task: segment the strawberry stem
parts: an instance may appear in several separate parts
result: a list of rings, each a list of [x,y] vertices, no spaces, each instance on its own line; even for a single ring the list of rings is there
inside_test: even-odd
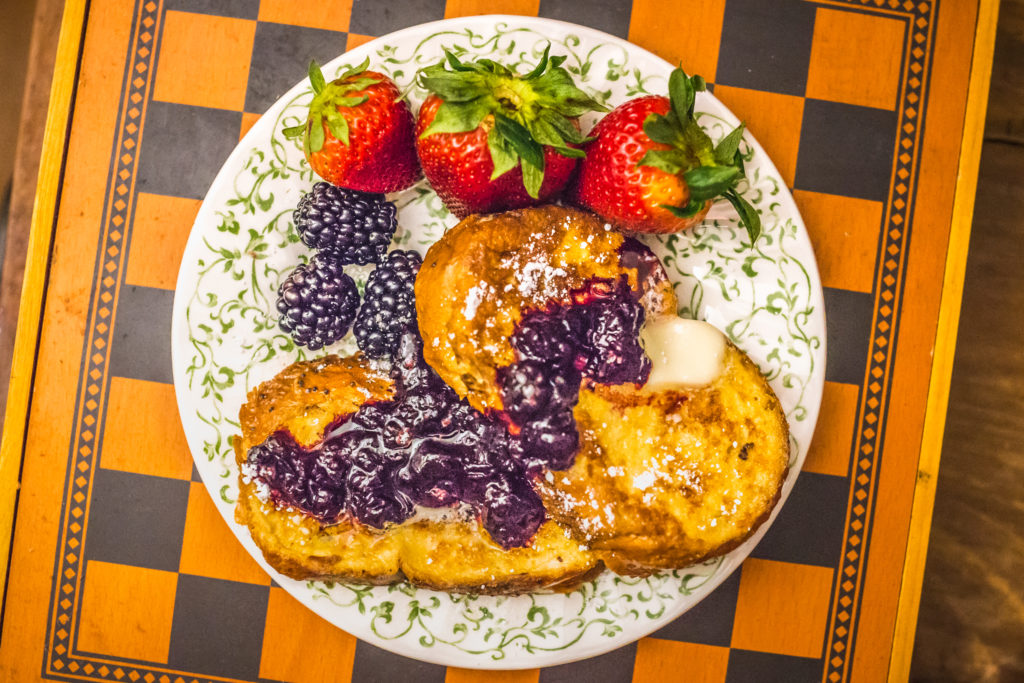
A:
[[[303,137],[303,147],[307,156],[321,150],[326,140],[325,126],[330,134],[347,146],[349,143],[348,122],[344,115],[344,109],[357,107],[368,100],[368,96],[350,96],[350,93],[359,91],[380,82],[379,78],[361,76],[369,65],[368,57],[359,65],[347,68],[338,78],[328,84],[317,61],[312,59],[307,70],[314,96],[310,104],[306,121],[303,125],[287,127],[282,132],[288,139]]]
[[[652,141],[668,145],[669,150],[649,150],[636,166],[650,166],[682,178],[689,188],[690,198],[686,206],[661,206],[680,218],[688,218],[697,214],[709,200],[721,197],[730,202],[736,210],[753,244],[761,233],[760,217],[756,209],[735,190],[744,177],[743,156],[739,149],[744,129],[742,123],[714,146],[710,138],[697,122],[694,113],[696,94],[706,89],[706,83],[700,75],[689,76],[680,68],[675,68],[670,75],[668,84],[670,109],[666,115],[650,114],[643,124],[644,131]]]
[[[537,198],[544,178],[544,145],[565,156],[577,158],[583,155],[582,151],[570,146],[585,142],[574,120],[588,111],[607,111],[606,107],[575,86],[572,77],[561,65],[566,59],[562,56],[551,57],[548,44],[534,69],[523,76],[502,65],[487,58],[465,63],[453,52],[446,49],[444,61],[419,70],[417,81],[422,87],[442,100],[431,123],[420,136],[468,132],[476,129],[486,121],[494,121],[488,132],[488,146],[494,167],[493,179],[518,167],[522,168],[525,189],[531,197]]]

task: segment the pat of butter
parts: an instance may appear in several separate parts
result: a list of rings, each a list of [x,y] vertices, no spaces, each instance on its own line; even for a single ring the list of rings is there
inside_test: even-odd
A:
[[[726,346],[725,337],[719,330],[706,322],[665,315],[646,322],[640,332],[640,341],[652,364],[650,375],[645,387],[650,390],[699,387],[711,383],[721,372]]]

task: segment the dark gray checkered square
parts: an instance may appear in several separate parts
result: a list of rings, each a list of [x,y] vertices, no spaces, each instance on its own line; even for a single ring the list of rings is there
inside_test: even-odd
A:
[[[419,24],[443,19],[445,11],[445,0],[418,0],[414,2],[394,2],[375,0],[353,0],[349,32],[373,36],[378,36]]]
[[[872,294],[825,287],[824,292],[827,334],[826,380],[861,385],[866,370],[873,306]]]
[[[168,571],[178,571],[188,500],[189,482],[104,469],[100,467],[95,471],[86,537],[85,554],[86,559]]]
[[[674,621],[650,635],[655,638],[727,647],[731,643],[733,620],[736,606],[742,568],[735,571],[717,588],[708,596],[687,612]]]
[[[172,10],[188,11],[197,13],[249,19],[256,19],[259,11],[259,0],[165,0],[164,5],[165,9]]]
[[[121,377],[168,383],[173,382],[170,349],[170,325],[174,293],[169,290],[133,285],[123,285],[119,296],[109,366],[111,374]],[[144,229],[143,225],[135,229]]]
[[[593,0],[584,4],[576,0],[540,0],[538,15],[542,17],[560,20],[583,25],[624,38],[628,35],[632,3],[615,0]]]
[[[181,574],[178,579],[168,661],[169,666],[185,671],[249,680],[258,678],[264,625],[269,594],[269,587]]]
[[[539,683],[578,683],[582,682],[627,683],[632,680],[637,647],[635,642],[611,652],[577,662],[541,669]]]
[[[446,675],[446,667],[418,661],[395,654],[361,641],[357,641],[356,649],[351,678],[352,682],[381,683],[405,682],[428,683],[443,683]]]
[[[204,198],[216,174],[236,145],[241,127],[242,113],[238,112],[155,101],[151,101],[148,106],[137,174],[137,189],[144,192],[198,199]]]
[[[730,653],[726,679],[726,683],[819,683],[823,676],[823,665],[821,659],[815,659],[734,649]]]
[[[892,171],[893,153],[897,122],[897,112],[807,98],[804,109],[794,187],[800,189],[879,201],[884,201],[888,195]]]
[[[771,3],[760,0],[727,0],[726,5],[715,81],[723,84],[753,89],[801,96],[805,94],[816,8],[814,4],[800,0],[777,0]]]
[[[307,76],[310,61],[314,59],[322,65],[345,52],[347,33],[272,23],[259,22],[256,29],[245,104],[246,112],[262,113],[296,83]]]
[[[842,546],[846,508],[843,503],[849,498],[849,483],[847,478],[805,471],[800,474],[790,495],[772,526],[752,553],[753,557],[818,566],[833,567],[838,561]]]

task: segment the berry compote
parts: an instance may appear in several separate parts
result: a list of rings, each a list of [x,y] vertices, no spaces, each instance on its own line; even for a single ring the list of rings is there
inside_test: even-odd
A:
[[[323,522],[333,524],[347,514],[372,528],[402,522],[414,515],[417,508],[453,508],[464,502],[473,509],[493,539],[505,548],[527,546],[547,515],[531,481],[546,470],[563,470],[571,467],[580,442],[573,413],[583,384],[645,383],[651,366],[638,341],[645,311],[632,288],[624,281],[595,280],[563,302],[526,313],[511,340],[518,360],[498,372],[504,413],[481,414],[458,396],[423,360],[422,341],[414,327],[402,335],[390,369],[396,390],[393,400],[364,404],[356,413],[330,426],[318,446],[303,449],[287,431],[279,431],[249,450],[245,473],[263,484],[276,504],[301,510]],[[624,250],[624,260],[634,251]]]
[[[498,371],[504,411],[519,430],[523,461],[530,472],[543,469],[563,470],[571,466],[578,447],[578,434],[573,413],[582,383],[606,384],[645,383],[650,371],[650,362],[639,343],[639,332],[644,320],[644,311],[633,290],[623,281],[594,280],[582,291],[572,292],[570,303],[553,305],[546,310],[527,312],[510,341],[517,354],[517,362]]]
[[[459,502],[471,505],[494,540],[505,548],[527,546],[546,516],[520,455],[522,449],[499,416],[479,413],[454,393],[423,360],[421,338],[412,330],[403,335],[390,373],[397,389],[393,400],[365,404],[353,415],[327,429],[323,442],[310,449],[302,448],[287,431],[279,431],[248,452],[246,473],[268,487],[270,497],[276,504],[299,509],[326,523],[336,522],[347,512],[363,524],[379,528],[388,523],[401,523],[413,515],[417,505],[427,508],[455,507]]]

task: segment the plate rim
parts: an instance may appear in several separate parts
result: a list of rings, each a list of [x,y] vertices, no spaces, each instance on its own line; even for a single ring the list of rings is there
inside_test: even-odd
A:
[[[800,458],[790,467],[796,471],[786,477],[781,495],[770,516],[749,539],[722,557],[738,557],[733,566],[716,572],[707,582],[709,588],[701,599],[678,612],[667,610],[665,615],[643,623],[636,633],[591,645],[574,644],[563,650],[522,658],[511,652],[509,658],[497,660],[452,649],[440,650],[423,647],[411,651],[406,641],[383,638],[367,630],[357,634],[327,617],[304,586],[305,582],[288,578],[269,566],[245,527],[238,524],[216,504],[215,491],[222,482],[211,482],[200,464],[201,449],[193,449],[193,438],[186,432],[186,442],[204,487],[231,531],[248,553],[277,584],[317,616],[354,637],[392,653],[433,664],[489,670],[518,670],[567,664],[616,650],[651,634],[701,603],[739,568],[771,527],[795,486],[816,431],[825,379],[825,365],[810,383],[819,397],[813,408],[813,418]],[[186,273],[185,255],[191,252],[201,223],[206,223],[208,202],[214,190],[230,183],[239,161],[247,155],[265,127],[264,120],[282,103],[300,94],[309,77],[298,81],[265,110],[224,160],[204,196],[184,249],[175,285],[170,328],[172,372],[179,421],[184,425],[183,415],[191,405],[176,340],[183,332],[187,299],[181,292]],[[601,30],[557,19],[503,14],[487,14],[436,20],[407,27],[380,36],[339,54],[324,64],[324,68],[342,61],[348,55],[365,52],[372,62],[375,48],[384,43],[435,29],[465,28],[477,24],[519,24],[535,29],[553,26],[562,30],[588,34],[665,65],[668,70],[674,67],[670,62],[641,46]],[[813,246],[808,236],[807,247],[812,258],[804,264],[817,287],[810,290],[810,302],[821,315],[820,360],[827,360],[827,312],[824,305],[824,290]],[[748,128],[743,138],[757,151],[760,164],[781,181],[780,188],[793,207],[792,217],[800,231],[807,235],[806,225],[789,188],[772,160]],[[705,93],[737,122],[739,118],[710,91]]]

